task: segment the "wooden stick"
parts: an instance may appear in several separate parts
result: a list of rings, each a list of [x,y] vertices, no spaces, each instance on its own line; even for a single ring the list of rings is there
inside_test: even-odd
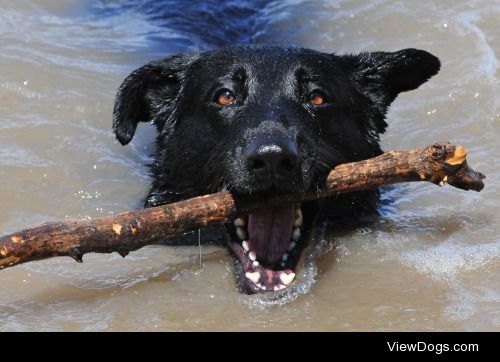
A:
[[[467,150],[462,147],[456,147],[448,143],[438,143],[432,146],[407,152],[388,152],[372,159],[340,165],[331,171],[327,179],[326,186],[323,190],[301,194],[294,194],[262,201],[249,201],[237,200],[228,192],[224,191],[171,204],[152,208],[125,212],[114,216],[86,221],[73,221],[53,222],[0,237],[0,269],[35,260],[39,260],[55,256],[70,256],[82,263],[82,256],[88,252],[104,253],[117,252],[124,257],[130,252],[147,245],[157,243],[169,237],[213,223],[223,223],[256,210],[286,203],[296,203],[347,192],[375,188],[379,186],[401,182],[428,181],[442,186],[446,183],[462,189],[480,191],[484,186],[483,181],[484,175],[469,168],[466,161]]]

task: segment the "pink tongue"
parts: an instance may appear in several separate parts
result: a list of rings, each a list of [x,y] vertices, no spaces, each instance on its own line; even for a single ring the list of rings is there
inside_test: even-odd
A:
[[[253,213],[249,215],[248,227],[249,237],[249,249],[255,251],[258,261],[265,264],[275,264],[281,260],[281,256],[286,252],[290,243],[295,212],[293,205],[290,205]]]

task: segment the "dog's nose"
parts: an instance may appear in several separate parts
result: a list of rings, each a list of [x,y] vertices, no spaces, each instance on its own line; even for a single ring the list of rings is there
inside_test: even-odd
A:
[[[299,161],[299,157],[296,143],[288,137],[280,136],[267,136],[269,137],[260,136],[252,140],[247,147],[246,152],[247,162],[247,166],[250,173],[256,176],[262,176],[269,175],[274,178],[278,176],[285,177],[290,176],[297,168]]]

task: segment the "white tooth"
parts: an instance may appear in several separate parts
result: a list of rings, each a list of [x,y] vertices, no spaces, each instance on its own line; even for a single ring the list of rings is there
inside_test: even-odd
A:
[[[289,246],[288,249],[288,251],[290,251],[294,249],[296,245],[296,242],[292,241]]]
[[[248,255],[251,260],[254,261],[256,260],[256,253],[254,251],[250,251]]]
[[[296,209],[294,224],[295,227],[299,227],[302,226],[303,222],[303,217],[302,212],[300,208]]]
[[[274,286],[274,291],[278,291],[281,289],[277,286]]]
[[[284,284],[285,285],[289,285],[293,281],[295,277],[295,272],[294,274],[293,272],[289,274],[283,273],[280,275],[280,279]]]
[[[262,284],[258,283],[257,282],[256,286],[261,289],[262,289]]]
[[[253,266],[257,267],[258,265],[259,267],[259,262],[257,261],[253,261]]]
[[[282,260],[286,262],[288,258],[288,253],[286,253],[282,255]]]
[[[246,225],[245,220],[242,218],[238,218],[234,220],[234,225],[238,227],[242,227]]]
[[[236,227],[236,233],[239,239],[240,238],[241,240],[245,240],[247,237],[246,231],[241,227]]]
[[[301,235],[301,231],[300,228],[296,227],[293,232],[292,237],[293,240],[297,241],[299,240]]]
[[[280,290],[286,288],[286,286],[282,284],[278,284],[278,289]]]
[[[246,271],[245,276],[255,284],[258,282],[261,276],[259,272],[247,272]]]
[[[243,249],[248,252],[249,250],[249,246],[248,241],[243,241],[242,244]]]
[[[261,285],[260,288],[260,289],[265,290],[267,290],[267,287],[265,285]]]

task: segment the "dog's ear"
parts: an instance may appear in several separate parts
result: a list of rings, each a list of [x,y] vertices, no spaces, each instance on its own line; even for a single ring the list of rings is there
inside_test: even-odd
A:
[[[151,121],[154,117],[155,109],[158,105],[154,95],[162,94],[161,105],[165,108],[173,108],[182,84],[184,77],[184,73],[189,63],[194,57],[194,55],[174,55],[167,58],[149,63],[134,71],[124,80],[119,89],[116,96],[113,114],[113,129],[117,138],[122,145],[126,145],[132,140],[138,123]]]
[[[352,76],[368,90],[372,90],[377,93],[375,96],[384,100],[387,106],[394,100],[399,93],[415,89],[425,82],[439,71],[440,67],[440,62],[438,58],[431,54],[425,51],[416,49],[406,49],[394,52],[380,52],[362,53],[358,55],[349,55],[341,57],[344,63],[349,66]]]

